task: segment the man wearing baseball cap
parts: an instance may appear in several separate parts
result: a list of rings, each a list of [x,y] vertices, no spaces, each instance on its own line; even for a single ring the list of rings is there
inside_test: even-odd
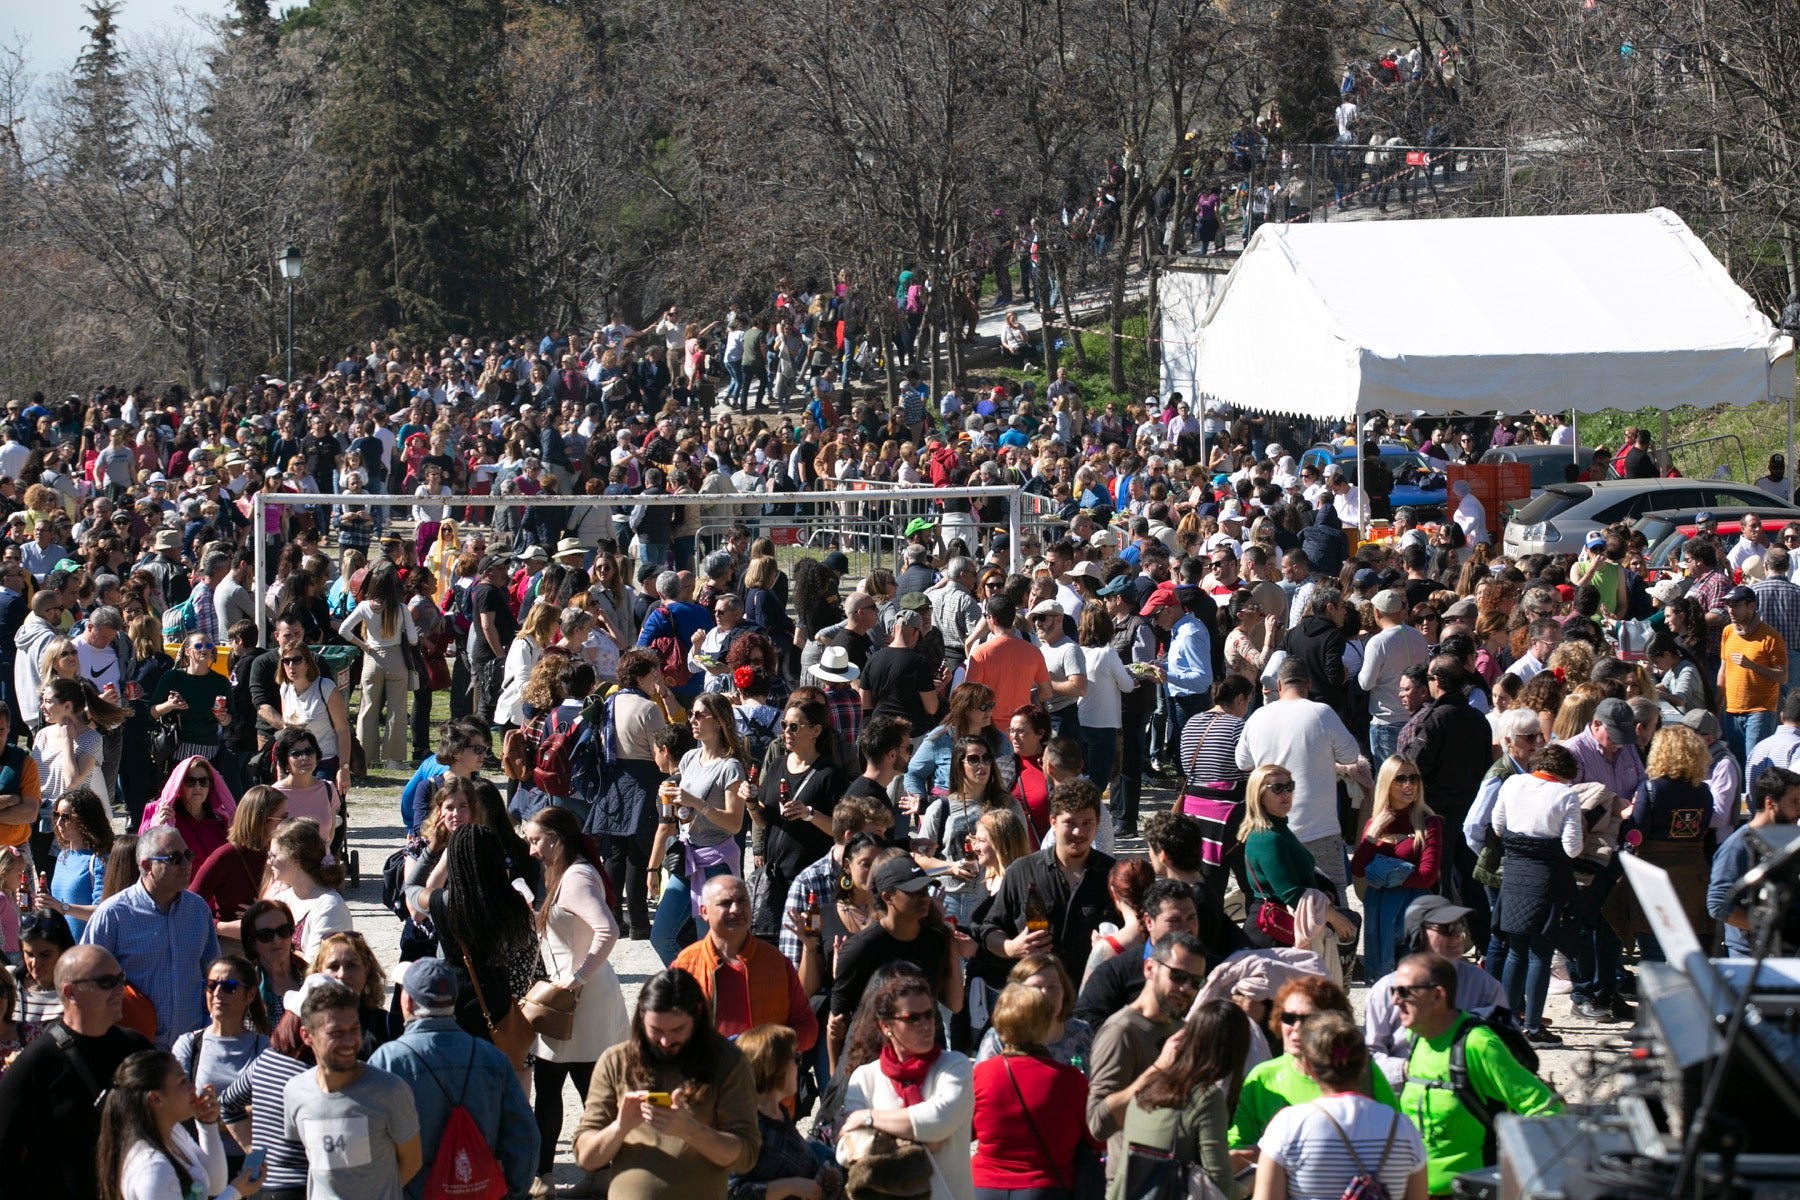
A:
[[[400,1037],[377,1048],[368,1064],[402,1078],[411,1086],[419,1120],[419,1140],[424,1162],[432,1163],[454,1106],[464,1106],[502,1170],[509,1194],[521,1195],[531,1188],[534,1175],[549,1183],[551,1153],[540,1154],[540,1140],[534,1114],[510,1062],[492,1041],[467,1034],[456,1021],[457,977],[444,960],[430,956],[410,963],[401,982],[400,1007],[406,1026]],[[404,1189],[408,1200],[420,1200],[428,1172],[420,1171]]]
[[[1757,594],[1750,586],[1738,585],[1725,596],[1725,606],[1730,620],[1721,633],[1718,691],[1723,699],[1725,740],[1739,763],[1746,761],[1747,751],[1775,730],[1782,686],[1787,682],[1787,645],[1781,634],[1759,616]]]
[[[933,905],[933,880],[909,855],[899,855],[877,867],[869,883],[878,913],[876,920],[848,940],[836,954],[827,1036],[834,1061],[843,1047],[851,1016],[856,1012],[871,977],[882,965],[903,960],[919,965],[932,977],[939,1001],[953,1012],[961,1010],[964,998],[963,972],[954,947],[968,935],[925,920]]]
[[[1507,1008],[1505,990],[1497,979],[1476,962],[1465,957],[1469,947],[1467,919],[1472,911],[1436,894],[1421,894],[1411,901],[1404,914],[1400,957],[1413,953],[1436,953],[1457,964],[1458,1006],[1466,1010],[1486,1011]],[[1371,1056],[1390,1084],[1397,1088],[1403,1083],[1410,1039],[1400,1024],[1391,993],[1392,971],[1372,983],[1364,1013],[1364,1032]]]
[[[1206,626],[1184,609],[1177,596],[1177,587],[1173,581],[1165,581],[1157,585],[1139,611],[1139,615],[1150,620],[1170,637],[1166,670],[1166,682],[1171,704],[1172,728],[1169,732],[1168,745],[1179,745],[1182,731],[1191,717],[1209,707],[1213,683],[1210,637]]]

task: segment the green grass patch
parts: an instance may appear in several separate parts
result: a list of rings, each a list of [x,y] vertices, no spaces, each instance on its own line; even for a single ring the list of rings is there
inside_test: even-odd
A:
[[[1087,363],[1086,370],[1077,368],[1072,350],[1066,349],[1059,354],[1058,366],[1067,368],[1070,380],[1076,385],[1087,409],[1096,411],[1109,403],[1121,405],[1140,403],[1145,396],[1158,391],[1157,371],[1149,356],[1147,315],[1141,309],[1126,316],[1122,324],[1123,367],[1127,386],[1125,392],[1115,392],[1111,386],[1108,358],[1110,335],[1106,329],[1083,328],[1077,331]],[[991,375],[1016,382],[1030,380],[1041,392],[1047,380],[1044,371],[1025,371],[1010,367],[996,367],[991,370]]]

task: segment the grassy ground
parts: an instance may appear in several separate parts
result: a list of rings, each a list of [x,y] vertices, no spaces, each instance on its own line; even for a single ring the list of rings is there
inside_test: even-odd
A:
[[[1089,410],[1098,410],[1110,402],[1120,407],[1141,402],[1145,395],[1158,391],[1157,370],[1149,355],[1147,315],[1140,310],[1126,317],[1123,323],[1123,364],[1127,387],[1123,393],[1111,389],[1108,361],[1109,333],[1104,329],[1083,329],[1078,333],[1088,366],[1085,370],[1077,367],[1071,350],[1062,350],[1058,365],[1066,368]],[[989,373],[995,377],[1016,381],[1030,380],[1041,390],[1046,383],[1044,371],[1025,371],[1009,367],[993,367]]]

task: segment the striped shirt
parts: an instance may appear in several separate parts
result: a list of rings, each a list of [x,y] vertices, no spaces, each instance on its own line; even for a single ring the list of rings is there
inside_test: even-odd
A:
[[[1270,1121],[1259,1143],[1262,1154],[1281,1164],[1287,1175],[1289,1200],[1339,1200],[1353,1177],[1365,1171],[1376,1174],[1390,1197],[1405,1195],[1407,1179],[1426,1164],[1422,1137],[1410,1119],[1367,1097],[1346,1093],[1282,1109]],[[1394,1139],[1388,1148],[1390,1130]]]
[[[1182,732],[1180,768],[1185,780],[1192,783],[1207,783],[1235,781],[1247,778],[1247,773],[1237,765],[1235,754],[1244,723],[1241,719],[1226,713],[1208,710],[1197,714],[1189,720]],[[1194,762],[1198,752],[1201,761]]]
[[[263,1185],[269,1189],[306,1188],[308,1183],[308,1163],[303,1145],[286,1139],[283,1124],[283,1098],[286,1082],[312,1068],[271,1048],[258,1055],[219,1096],[220,1121],[229,1127],[250,1117],[253,1145],[267,1153]]]

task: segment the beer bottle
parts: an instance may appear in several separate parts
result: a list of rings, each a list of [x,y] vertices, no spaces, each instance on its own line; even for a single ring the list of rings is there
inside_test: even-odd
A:
[[[1028,888],[1028,894],[1025,909],[1025,928],[1027,932],[1049,931],[1050,925],[1049,913],[1041,900],[1035,884],[1030,884]]]
[[[803,915],[804,933],[810,936],[819,933],[821,928],[819,903],[816,890],[808,889],[806,907]]]

